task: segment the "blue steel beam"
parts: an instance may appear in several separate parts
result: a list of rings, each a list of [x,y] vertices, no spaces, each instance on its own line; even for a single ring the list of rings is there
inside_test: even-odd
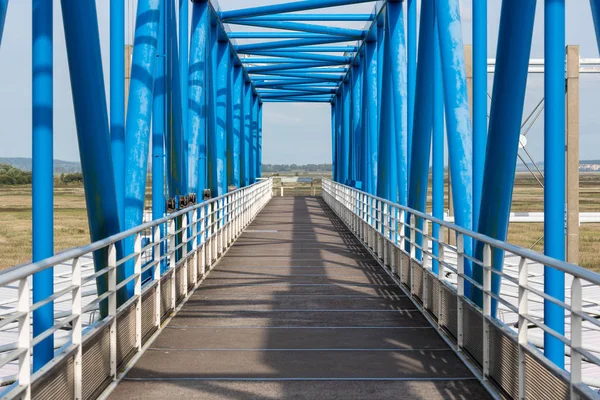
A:
[[[297,71],[290,69],[285,69],[281,72],[275,71],[262,70],[253,72],[248,70],[248,74],[253,75],[259,74],[264,75],[290,76],[299,77],[323,77],[329,81],[344,78],[339,74],[347,74],[348,68],[344,67],[331,67],[323,68],[315,67],[311,68],[307,67],[300,67]]]
[[[166,32],[165,28],[166,22],[165,1],[160,4],[160,20],[158,36],[157,53],[157,60],[155,70],[155,83],[153,95],[152,134],[152,212],[153,220],[162,218],[166,213],[165,184],[165,163],[166,108],[166,47],[165,43],[166,37]],[[161,246],[161,253],[153,255],[156,259],[160,258],[166,250],[166,246]],[[167,266],[165,261],[160,263],[161,273],[165,271]],[[162,238],[165,234],[165,227],[161,225],[160,232]]]
[[[118,0],[110,2],[110,122],[111,126],[110,128],[112,151],[113,169],[115,174],[115,190],[117,197],[118,210],[120,221],[120,225],[124,227],[125,213],[125,175],[124,171],[125,167],[125,142],[125,89],[124,85],[125,79],[125,60],[124,56],[125,46],[125,8],[123,0]]]
[[[332,37],[319,39],[301,39],[281,40],[270,42],[255,43],[238,45],[234,47],[237,53],[245,53],[260,50],[271,50],[276,49],[279,51],[286,48],[294,48],[306,46],[310,46],[324,44],[328,44],[348,42],[348,38],[340,37]]]
[[[378,122],[379,126],[378,176],[377,185],[377,196],[390,200],[397,203],[398,183],[397,173],[396,140],[395,125],[393,109],[393,97],[391,70],[391,39],[386,20],[382,30],[378,34],[379,49],[378,52],[378,62],[382,64],[379,70],[381,77],[379,88],[381,88],[379,114]]]
[[[365,74],[365,100],[366,118],[365,122],[368,139],[366,148],[367,152],[368,186],[367,190],[371,195],[376,195],[377,189],[378,165],[378,151],[379,135],[378,122],[379,118],[378,111],[378,93],[379,89],[378,84],[378,55],[377,42],[373,41],[367,41],[365,45],[365,59],[367,71]]]
[[[485,166],[485,156],[487,136],[488,110],[488,102],[487,81],[488,77],[487,68],[487,0],[478,0],[473,3],[473,93],[473,108],[472,112],[473,118],[473,217],[474,229],[476,231],[479,218],[483,180],[483,173]]]
[[[408,202],[408,139],[413,133],[407,131],[407,67],[405,33],[403,3],[400,1],[389,1],[387,4],[387,16],[390,41],[390,64],[392,79],[392,92],[393,114],[395,121],[396,143],[396,148],[398,187],[398,202],[405,206]]]
[[[62,0],[61,5],[73,100],[81,164],[84,178],[85,195],[91,242],[95,242],[118,233],[120,229],[112,161],[108,114],[105,91],[96,6],[94,2],[73,2],[69,0]],[[108,255],[107,248],[94,253],[94,269],[100,271],[107,267]],[[106,275],[96,279],[98,295],[105,293],[108,288]],[[100,304],[101,317],[106,317],[108,309],[106,301]],[[118,274],[123,277],[123,270],[119,269]],[[117,253],[121,252],[120,246],[117,246]],[[50,3],[40,0],[39,3]]]
[[[188,121],[190,141],[188,176],[190,192],[198,193],[199,199],[202,192],[207,186],[207,125],[208,91],[207,87],[209,83],[207,69],[209,65],[207,60],[209,44],[208,38],[210,26],[208,2],[194,2],[192,10],[191,35],[191,48],[195,50],[190,52],[189,81],[189,100]]]
[[[32,257],[34,263],[50,257],[54,254],[53,171],[53,9],[52,2],[41,0],[34,0],[32,4],[32,146],[33,173],[32,196]],[[53,268],[49,268],[33,275],[33,303],[40,302],[52,295],[54,290],[54,281]],[[54,325],[54,303],[51,302],[33,311],[33,337],[38,336]],[[33,348],[33,370],[37,371],[52,359],[54,354],[54,335],[50,335]],[[0,24],[4,23],[4,15],[0,15]]]
[[[280,64],[292,63],[296,64],[300,66],[307,65],[309,66],[315,63],[324,63],[327,65],[347,65],[352,61],[342,58],[331,60],[313,60],[292,58],[254,57],[241,59],[243,64],[271,64],[275,65]]]
[[[332,99],[331,98],[325,99],[319,99],[301,98],[297,99],[293,98],[288,100],[282,99],[267,99],[263,102],[266,103],[331,103]]]
[[[412,135],[414,128],[414,115],[416,88],[417,49],[417,0],[407,0],[407,85],[407,94],[408,114],[407,129],[408,131],[407,146],[410,150],[412,147]],[[411,155],[409,152],[407,161],[409,166],[411,162]]]
[[[298,32],[231,32],[227,34],[229,39],[327,39],[332,37],[331,35],[314,33]],[[353,40],[348,38],[347,40]]]
[[[262,75],[269,75],[273,79],[300,78],[325,81],[326,82],[337,82],[341,81],[344,77],[339,73],[335,74],[331,74],[312,72],[282,72],[280,73],[274,72],[270,73],[262,73]],[[264,79],[264,77],[258,77],[254,76],[252,80],[259,79]]]
[[[444,87],[446,120],[450,168],[456,223],[466,229],[472,229],[472,134],[470,112],[467,87],[466,74],[460,17],[460,6],[458,0],[436,1]],[[470,255],[472,251],[472,242],[465,237],[465,252]],[[472,268],[470,262],[465,262],[465,274],[470,277]],[[469,296],[471,287],[468,281],[465,285],[465,295]]]
[[[337,139],[336,134],[337,136],[336,121],[336,107],[335,96],[331,102],[331,128],[332,150],[332,177],[333,181],[338,181],[336,165],[337,163]]]
[[[408,207],[426,213],[426,207],[428,190],[431,146],[431,139],[433,119],[433,101],[434,89],[432,76],[434,75],[434,47],[435,0],[423,0],[421,4],[417,73],[417,81],[415,101],[415,110],[412,140],[410,175],[410,186],[408,200]],[[416,239],[418,245],[422,246],[422,235],[418,231]],[[421,259],[421,249],[417,248],[415,253],[416,259]],[[420,218],[417,222],[417,227],[420,232],[423,226],[423,222]],[[409,228],[406,233],[411,233]]]
[[[250,184],[250,174],[251,156],[250,152],[251,144],[251,96],[252,90],[250,82],[246,82],[244,85],[244,89],[243,110],[244,110],[243,119],[244,130],[243,137],[243,154],[242,169],[243,185],[246,186]]]
[[[230,53],[229,42],[221,41],[217,40],[215,57],[216,65],[213,64],[215,75],[214,99],[215,103],[216,119],[214,129],[214,135],[212,138],[214,145],[211,152],[212,156],[209,169],[212,169],[212,181],[211,188],[213,197],[221,196],[227,192],[227,118],[228,66],[230,59]]]
[[[545,0],[545,88],[544,159],[545,163],[544,196],[544,254],[555,259],[565,261],[565,127],[566,102],[565,97],[565,0]],[[544,270],[544,292],[559,301],[565,301],[565,273],[547,266]],[[565,332],[565,311],[561,306],[544,299],[544,322],[552,329],[563,336]],[[560,368],[564,368],[565,356],[565,345],[561,340],[544,331],[544,354]]]
[[[258,51],[250,54],[254,55],[272,57],[278,58],[282,60],[291,59],[298,59],[320,61],[337,62],[341,62],[348,63],[352,62],[353,58],[348,56],[342,56],[323,54],[318,54],[302,52],[289,52],[283,53],[276,51],[268,52],[270,51]],[[242,59],[243,62],[247,59]]]
[[[138,0],[137,21],[134,42],[130,88],[126,124],[125,147],[126,162],[125,174],[128,178],[125,183],[125,224],[121,229],[126,230],[142,224],[143,216],[150,135],[152,104],[158,35],[158,30],[160,22],[160,0]],[[119,281],[133,274],[133,262],[128,262],[116,273]],[[119,303],[124,302],[133,295],[134,282],[130,281],[119,295]],[[123,241],[125,254],[130,254],[133,250],[133,236]]]
[[[303,32],[327,35],[342,37],[349,39],[347,40],[357,39],[361,39],[365,37],[366,32],[362,30],[351,29],[331,26],[309,24],[290,22],[266,22],[247,20],[235,20],[228,23],[239,25],[258,27]]]
[[[8,4],[8,0],[0,0],[0,44],[1,46],[5,21],[7,12]]]
[[[362,130],[363,124],[362,115],[363,103],[362,98],[363,92],[362,88],[363,82],[363,67],[359,56],[353,66],[352,71],[352,127],[351,125],[352,137],[351,148],[352,180],[356,182],[362,182],[363,179],[361,166],[362,164],[363,157],[361,153],[362,147]],[[360,189],[363,188],[361,183]]]
[[[347,45],[345,46],[312,46],[309,45],[305,46],[293,47],[277,48],[277,53],[301,52],[322,53],[350,53],[358,51],[358,46]],[[238,45],[235,47],[237,54],[253,54],[261,52],[265,52],[260,50],[248,50],[240,49]]]
[[[326,62],[307,62],[305,63],[300,63],[280,64],[261,66],[252,66],[246,67],[246,71],[250,74],[256,74],[261,73],[282,71],[289,70],[302,70],[305,72],[311,71],[322,72],[326,72],[328,70],[316,69],[322,67],[331,67],[336,65]],[[336,68],[334,72],[346,72],[347,68]]]
[[[232,147],[229,158],[228,171],[230,171],[230,179],[229,183],[237,188],[241,187],[240,147],[240,142],[242,127],[242,104],[241,100],[243,77],[243,72],[241,66],[234,66],[233,71],[233,86],[231,91],[232,99],[232,110],[231,108],[233,122],[232,137],[231,143]]]
[[[295,2],[249,8],[227,11],[221,13],[221,19],[224,21],[235,19],[243,19],[253,17],[302,11],[333,7],[354,4],[369,2],[374,0],[305,0]]]
[[[433,104],[433,129],[432,152],[432,213],[434,217],[443,220],[444,214],[444,196],[445,198],[444,171],[444,101],[443,86],[437,18],[435,18],[434,29],[434,45]],[[437,275],[439,266],[437,258],[440,246],[438,241],[434,241],[432,250],[435,257],[432,260],[432,271]],[[432,234],[435,239],[440,240],[440,226],[437,224],[432,224]]]
[[[594,23],[596,39],[599,52],[600,52],[600,0],[590,0],[590,4],[591,6],[593,23]],[[1,36],[1,32],[0,30],[0,34]]]
[[[252,94],[252,121],[251,142],[252,160],[251,171],[252,175],[251,183],[255,183],[258,176],[258,164],[260,161],[258,157],[258,130],[259,122],[258,124],[259,108],[259,100],[258,95]]]
[[[258,170],[257,175],[258,179],[262,177],[262,128],[263,124],[262,123],[263,103],[259,99],[258,108],[258,150],[257,149],[258,156],[257,168]]]
[[[313,21],[326,22],[333,21],[350,22],[371,21],[375,17],[371,14],[280,14],[278,15],[269,15],[247,18],[249,19],[240,19],[243,21],[247,20],[256,21]],[[239,21],[238,19],[233,21]]]
[[[178,17],[179,35],[179,70],[181,105],[182,109],[181,114],[181,126],[183,131],[184,143],[184,158],[182,162],[186,170],[189,157],[189,150],[188,146],[189,140],[188,119],[189,97],[188,87],[189,77],[189,4],[190,0],[179,0],[179,13]],[[185,186],[187,187],[187,181]]]
[[[519,141],[528,74],[528,69],[536,6],[536,0],[507,0],[502,3],[492,98],[482,194],[482,201],[478,226],[478,231],[483,234],[502,241],[506,240],[508,228],[518,150]],[[496,269],[502,270],[504,254],[500,251],[492,250],[492,264]],[[483,273],[480,266],[474,265],[473,278],[479,282],[483,282]],[[500,278],[494,274],[492,278],[492,291],[497,294],[500,289]],[[482,292],[474,289],[472,299],[477,303],[482,305]],[[483,260],[483,245],[477,242],[476,259]],[[492,314],[495,315],[497,308],[496,300],[492,300]],[[516,42],[513,37],[518,37],[522,39]]]
[[[340,91],[335,95],[336,113],[336,127],[335,125],[336,133],[336,158],[337,164],[335,165],[337,178],[337,182],[342,183],[343,175],[344,154],[343,151],[343,132],[342,128],[343,110],[343,88],[340,88]]]

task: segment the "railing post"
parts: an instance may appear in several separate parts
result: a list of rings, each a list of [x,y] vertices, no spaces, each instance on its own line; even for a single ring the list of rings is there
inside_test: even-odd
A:
[[[416,222],[416,218],[413,213],[410,216],[410,253],[409,262],[410,274],[409,272],[410,279],[409,286],[411,295],[415,293],[414,288],[414,265],[416,250],[416,228],[415,230]]]
[[[443,295],[444,291],[443,286],[445,285],[444,280],[445,282],[445,249],[444,245],[440,243],[439,247],[438,256],[438,289],[439,293],[438,298],[438,314],[437,318],[438,322],[438,326],[442,326],[443,311]]]
[[[72,293],[72,313],[75,318],[72,322],[72,344],[77,346],[74,357],[74,398],[77,400],[82,400],[82,283],[81,262],[79,258],[74,258],[72,265],[72,275],[71,284],[73,288]]]
[[[177,275],[176,266],[176,233],[175,235],[176,227],[175,220],[173,217],[169,222],[169,249],[170,267],[169,267],[171,275],[171,309],[175,311],[176,305],[176,273]]]
[[[405,218],[406,214],[403,210],[399,210],[400,214],[399,218],[400,222],[399,227],[398,226],[400,236],[399,249],[399,256],[397,272],[401,282],[402,280],[404,268],[404,262],[405,256],[404,258],[405,240]]]
[[[490,373],[490,330],[491,308],[491,301],[492,261],[491,248],[489,244],[485,244],[483,254],[483,325],[482,323],[483,330],[483,375],[483,379],[486,380]]]
[[[24,388],[22,398],[27,400],[31,399],[31,348],[30,344],[31,338],[31,319],[30,286],[28,278],[24,278],[19,281],[17,311],[24,314],[18,320],[18,330],[17,347],[23,352],[19,357],[19,368],[17,377],[19,386]]]
[[[383,225],[384,221],[383,214],[383,204],[381,200],[378,200],[377,211],[377,219],[378,223],[377,236],[377,249],[376,253],[379,259],[382,259],[383,247],[383,242],[382,238],[383,234]]]
[[[429,224],[428,220],[423,220],[422,247],[423,245],[422,256],[423,277],[422,282],[423,303],[425,310],[429,309],[429,298],[428,285],[429,275],[427,267],[429,246],[429,241],[428,232]]]
[[[135,302],[135,316],[136,320],[135,329],[135,342],[137,351],[141,351],[142,347],[142,300],[141,285],[142,253],[142,237],[140,233],[135,234],[134,245],[135,258],[134,267],[134,295],[136,299]]]
[[[161,265],[162,261],[161,248],[161,225],[157,225],[153,227],[153,242],[154,246],[153,249],[155,256],[154,258],[155,262],[153,273],[153,278],[155,282],[156,287],[155,292],[155,311],[154,309],[155,317],[155,325],[157,329],[160,327],[161,321],[161,306],[162,302],[161,277]]]
[[[187,248],[188,240],[188,214],[187,212],[182,215],[181,219],[182,223],[182,258],[183,264],[180,268],[183,274],[182,279],[182,288],[183,296],[185,297],[187,296],[188,280],[188,273],[189,275],[188,266],[188,246]]]
[[[110,319],[110,336],[109,340],[110,352],[110,373],[115,381],[117,378],[117,320],[116,316],[117,304],[117,297],[116,284],[117,286],[116,272],[117,254],[115,244],[110,244],[108,252],[108,290],[109,294],[108,301],[108,315]]]
[[[571,289],[571,383],[571,398],[576,399],[579,397],[574,387],[582,382],[582,355],[579,350],[583,347],[582,340],[582,317],[578,314],[582,312],[582,291],[581,278],[574,276],[573,279]]]
[[[193,259],[193,265],[192,278],[195,287],[198,283],[199,256],[198,257],[199,248],[198,239],[199,235],[198,226],[199,228],[198,217],[198,210],[194,208],[191,212],[192,216],[192,236],[190,239],[192,243]]]
[[[518,322],[518,355],[519,359],[518,374],[519,399],[524,400],[526,397],[526,359],[525,348],[528,343],[528,322],[525,317],[528,313],[528,265],[525,258],[521,258],[519,265],[519,273],[518,280],[519,284],[518,293],[518,309],[519,313]]]
[[[461,351],[464,346],[463,322],[464,318],[463,302],[465,282],[464,281],[464,266],[465,262],[464,251],[464,238],[462,233],[458,233],[457,242],[457,272],[458,270],[457,279],[457,339],[458,351]]]
[[[389,207],[388,203],[383,203],[383,232],[382,251],[382,255],[384,266],[388,266],[388,255],[389,223]]]

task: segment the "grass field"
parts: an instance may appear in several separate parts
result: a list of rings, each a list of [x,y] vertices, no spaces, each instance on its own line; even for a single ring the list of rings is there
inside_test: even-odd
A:
[[[0,269],[26,262],[31,259],[31,185],[0,187]],[[89,243],[89,234],[83,187],[79,185],[58,185],[55,189],[55,252]],[[543,211],[543,190],[531,176],[526,174],[517,174],[513,199],[513,211]],[[600,272],[600,224],[581,224],[580,240],[581,266]],[[510,225],[508,241],[514,244],[539,251],[543,251],[543,223],[515,223]],[[600,174],[581,174],[580,208],[582,212],[600,211]],[[310,184],[304,190],[300,190],[299,194],[309,194]],[[286,190],[286,195],[295,194],[295,190]],[[150,199],[150,194],[146,193],[147,203]],[[309,175],[315,177],[323,174]],[[321,192],[319,186],[317,193]]]

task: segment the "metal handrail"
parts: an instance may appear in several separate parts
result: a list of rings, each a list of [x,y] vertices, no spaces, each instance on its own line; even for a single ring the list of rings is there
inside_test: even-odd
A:
[[[4,308],[9,310],[2,325],[14,325],[10,331],[4,330],[5,335],[14,334],[14,342],[3,345],[0,351],[1,367],[14,361],[18,362],[18,372],[14,383],[6,387],[2,398],[31,398],[33,382],[66,366],[60,361],[68,357],[74,357],[74,388],[75,398],[81,398],[82,384],[82,362],[83,344],[94,335],[97,329],[84,330],[82,316],[98,307],[103,300],[108,304],[108,314],[93,326],[110,326],[110,356],[111,376],[116,380],[119,375],[117,368],[117,320],[119,315],[133,309],[135,313],[135,348],[138,353],[142,351],[142,323],[147,323],[141,311],[144,294],[156,289],[155,311],[152,315],[156,330],[160,330],[161,278],[170,275],[172,289],[176,288],[174,270],[183,281],[181,289],[187,299],[191,282],[195,288],[203,281],[206,267],[212,268],[218,257],[226,251],[272,196],[272,180],[268,179],[187,208],[86,246],[69,250],[39,262],[17,266],[0,273],[0,289],[17,283],[16,299],[3,302]],[[32,303],[30,280],[31,276],[48,268],[66,263],[71,263],[71,276],[59,281],[61,285],[50,298]],[[56,353],[53,361],[34,374],[31,368],[32,347],[68,325],[70,329],[70,338]],[[31,331],[31,318],[34,309],[38,309],[53,300],[63,301],[65,296],[69,297],[71,310],[54,314],[54,325],[32,338]],[[108,250],[107,266],[98,271],[83,267],[82,257],[101,249]],[[102,294],[87,295],[88,303],[82,304],[84,293],[83,288],[88,287],[93,280],[105,277],[108,281],[108,290]],[[134,252],[117,258],[116,246],[121,240],[134,236]],[[116,277],[117,266],[127,262],[134,264],[134,273],[119,283]],[[117,309],[117,291],[130,284],[134,286],[133,296]],[[142,273],[152,272],[153,284],[142,285]],[[181,299],[170,296],[171,310],[181,304]],[[142,238],[149,238],[149,244],[142,246]],[[193,260],[195,264],[189,268],[187,260]],[[166,230],[161,233],[161,227],[166,226]],[[161,273],[163,263],[167,268]]]
[[[600,367],[599,356],[592,354],[600,351],[583,345],[583,322],[589,322],[593,318],[583,307],[582,280],[600,286],[600,275],[572,264],[551,258],[538,253],[503,242],[439,219],[427,214],[323,178],[323,196],[332,208],[385,265],[390,265],[393,273],[393,262],[389,261],[389,248],[401,251],[410,260],[409,273],[413,274],[413,261],[424,269],[423,283],[426,279],[436,279],[454,291],[457,298],[457,350],[463,349],[463,304],[468,304],[483,316],[483,353],[481,377],[484,382],[490,374],[489,326],[503,326],[492,314],[492,302],[496,301],[516,313],[519,320],[516,336],[518,344],[519,360],[524,360],[526,349],[537,357],[546,368],[569,383],[573,397],[580,392],[592,397],[597,396],[584,382],[582,375],[583,360]],[[528,263],[536,263],[554,268],[573,277],[570,302],[559,300],[535,288],[529,282]],[[528,341],[527,333],[529,323],[565,344],[572,360],[569,374],[539,354],[539,350]],[[529,293],[558,306],[570,314],[571,330],[569,337],[556,331],[528,312]],[[520,260],[517,278],[501,270],[494,268],[492,261],[492,249],[497,249],[517,256]],[[502,293],[493,293],[491,282],[494,275],[516,284],[519,290],[517,306],[502,298]],[[429,222],[455,232],[457,237],[457,246],[453,247],[442,243],[428,233]],[[483,261],[465,253],[464,244],[467,237],[484,245]],[[473,262],[482,267],[483,282],[479,283],[464,272],[465,262]],[[466,284],[481,291],[483,298],[482,308],[477,306],[464,294]],[[524,362],[520,362],[519,369],[519,391],[524,399],[525,371]],[[445,257],[447,250],[456,253],[456,269],[450,268]],[[457,277],[456,284],[449,285],[445,276],[445,269],[453,270]],[[429,248],[429,240],[438,244],[439,256],[435,255]],[[426,310],[429,299],[423,285],[424,298],[423,303]],[[433,261],[437,261],[439,266],[437,275],[432,270]],[[412,279],[409,294],[413,294]],[[594,319],[593,326],[599,326]],[[423,252],[419,257],[417,251]]]

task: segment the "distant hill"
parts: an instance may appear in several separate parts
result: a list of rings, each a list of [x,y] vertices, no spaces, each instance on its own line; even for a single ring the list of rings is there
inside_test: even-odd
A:
[[[80,163],[60,160],[54,159],[54,174],[70,173],[74,173],[81,172],[81,168]],[[13,158],[4,158],[0,157],[0,164],[7,164],[24,171],[32,171],[32,159],[19,157]]]

